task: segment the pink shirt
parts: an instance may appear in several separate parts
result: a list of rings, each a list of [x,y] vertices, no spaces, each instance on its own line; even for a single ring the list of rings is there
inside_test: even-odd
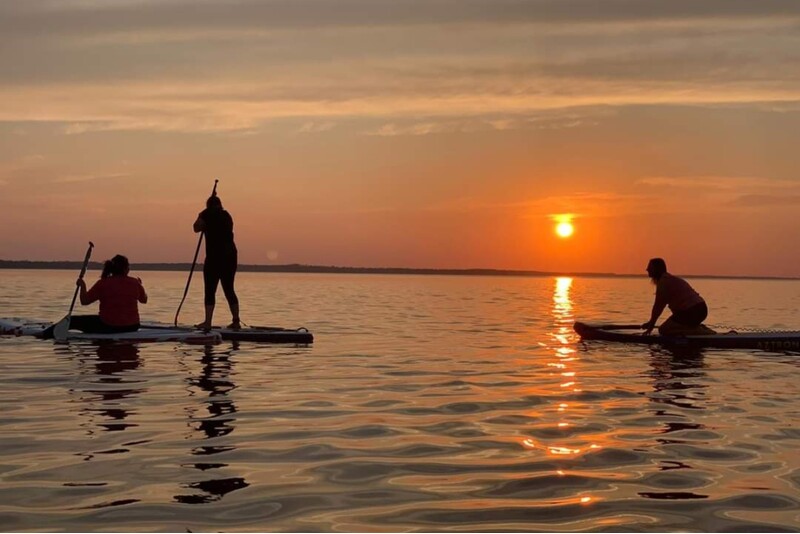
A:
[[[684,311],[697,304],[704,302],[703,298],[683,279],[665,272],[658,281],[656,289],[656,304],[666,304],[672,312]]]
[[[130,326],[140,323],[137,302],[145,301],[145,291],[137,279],[127,276],[111,276],[96,282],[87,293],[87,304],[100,300],[99,315],[104,324],[115,326]]]

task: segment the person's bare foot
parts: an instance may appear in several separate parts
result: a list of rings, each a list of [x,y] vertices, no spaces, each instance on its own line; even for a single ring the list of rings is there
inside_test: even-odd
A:
[[[205,331],[209,331],[211,329],[211,325],[205,322],[202,322],[195,325],[195,328],[201,330]]]
[[[229,324],[227,328],[235,330],[237,330],[241,329],[241,323],[239,320],[235,320],[230,324]]]

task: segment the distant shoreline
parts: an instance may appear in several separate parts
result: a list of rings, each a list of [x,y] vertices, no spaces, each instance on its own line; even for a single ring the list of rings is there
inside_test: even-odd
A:
[[[274,265],[240,264],[238,268],[239,272],[355,274],[384,274],[429,275],[484,276],[543,277],[569,276],[603,278],[643,278],[645,275],[581,272],[554,272],[526,270],[480,269],[452,269],[381,267],[347,267],[294,264]],[[79,270],[83,263],[75,261],[40,261],[18,260],[0,260],[0,269],[65,270]],[[188,263],[137,263],[133,265],[135,271],[179,271],[188,272],[192,265]],[[687,275],[690,278],[734,279],[777,280],[800,280],[800,277],[729,275]],[[89,262],[89,270],[101,270],[103,265],[99,262]],[[198,264],[195,270],[202,270],[202,264]]]

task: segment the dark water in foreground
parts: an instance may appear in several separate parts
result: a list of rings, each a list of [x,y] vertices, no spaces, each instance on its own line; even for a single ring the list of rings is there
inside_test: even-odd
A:
[[[349,275],[299,275],[243,273],[238,280],[246,323],[310,327],[317,342],[308,347],[224,343],[211,348],[176,344],[101,346],[77,343],[62,345],[25,338],[0,338],[0,529],[18,531],[475,531],[495,530],[596,531],[800,531],[800,355],[747,351],[711,350],[677,353],[657,348],[578,342],[570,329],[574,318],[642,322],[647,318],[652,290],[644,279],[521,278]],[[697,280],[693,283],[712,304],[711,323],[760,328],[800,328],[800,282]],[[74,272],[4,271],[0,288],[0,315],[58,319],[70,304]],[[145,319],[171,321],[186,279],[182,273],[142,273],[152,301],[141,309]],[[199,283],[180,316],[186,323],[201,319]]]

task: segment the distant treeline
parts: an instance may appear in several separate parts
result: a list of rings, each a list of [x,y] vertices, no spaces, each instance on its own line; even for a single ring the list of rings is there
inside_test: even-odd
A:
[[[485,276],[560,276],[569,275],[592,276],[620,276],[610,273],[555,273],[525,270],[477,269],[449,269],[378,267],[373,268],[355,267],[323,266],[295,264],[275,265],[256,265],[240,264],[237,270],[241,272],[319,273],[364,274],[408,274],[431,275],[462,275]],[[42,269],[65,270],[79,270],[83,264],[78,261],[40,261],[18,260],[0,260],[0,269]],[[136,263],[131,266],[132,270],[143,271],[189,271],[192,265],[188,263]],[[88,264],[90,270],[102,270],[102,262],[92,261]],[[195,269],[202,269],[202,264],[198,264]]]
[[[358,267],[321,266],[296,264],[274,265],[257,265],[239,264],[238,272],[314,273],[359,274],[459,275],[476,276],[524,276],[547,277],[560,276],[640,278],[642,275],[607,273],[563,272],[552,272],[525,270],[480,269],[444,269],[422,268],[375,267],[371,268]],[[39,261],[17,260],[0,260],[0,269],[33,269],[80,270],[82,263],[78,261]],[[187,272],[192,268],[190,263],[137,263],[132,265],[133,271],[182,271]],[[691,278],[750,279],[799,280],[795,277],[719,276],[715,275],[684,275]],[[93,261],[89,263],[89,270],[102,270],[102,262]],[[196,269],[201,270],[203,264],[197,264]]]

